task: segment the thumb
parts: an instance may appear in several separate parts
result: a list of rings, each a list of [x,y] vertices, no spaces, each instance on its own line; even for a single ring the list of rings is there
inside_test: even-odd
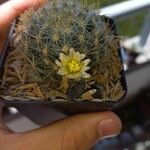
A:
[[[25,141],[27,146],[26,149],[30,150],[34,150],[34,149],[38,150],[42,150],[44,147],[44,150],[49,150],[50,146],[52,150],[87,150],[99,139],[103,137],[112,135],[117,134],[120,132],[121,127],[121,123],[119,119],[114,113],[108,112],[105,112],[101,113],[92,113],[79,115],[71,117],[61,121],[56,122],[46,127],[39,129],[26,133],[21,136],[22,140],[20,141]],[[22,145],[21,142],[20,145]]]

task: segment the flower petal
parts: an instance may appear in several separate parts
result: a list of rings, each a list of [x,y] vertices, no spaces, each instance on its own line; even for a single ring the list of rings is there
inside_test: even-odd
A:
[[[59,57],[62,63],[66,63],[68,60],[68,56],[64,55],[66,54],[60,53],[60,57]]]
[[[87,59],[83,61],[85,67],[86,66],[89,64],[91,60],[89,59]]]
[[[69,74],[66,76],[70,79],[77,79],[81,78],[81,73],[76,73],[78,74]]]
[[[82,61],[84,59],[86,55],[84,54],[81,54],[80,56]]]
[[[70,48],[69,56],[72,57],[75,55],[75,52],[74,48]]]
[[[85,72],[84,72],[82,76],[84,78],[90,78],[91,76],[91,75]]]
[[[59,69],[57,73],[60,75],[66,75],[67,73],[67,71],[66,70],[61,68],[62,69]]]
[[[60,61],[56,60],[55,59],[55,63],[60,67],[62,66],[62,63]]]
[[[78,52],[77,51],[74,55],[74,58],[79,61],[80,61],[84,59],[86,55],[85,54],[81,54]]]
[[[79,51],[75,51],[74,48],[70,48],[69,50],[69,54],[67,56],[67,54],[65,55],[64,53],[60,53],[60,58],[59,56],[60,61],[56,60],[55,63],[60,67],[58,71],[58,74],[64,76],[65,76],[70,79],[80,80],[82,78],[89,78],[92,76],[89,74],[85,72],[91,68],[88,65],[91,60],[90,59],[82,60],[87,56],[84,54],[80,54],[80,52]],[[68,71],[68,63],[70,63],[70,61],[78,61],[76,62],[80,63],[81,67],[81,71],[80,69],[77,73],[72,73]]]
[[[78,52],[76,52],[73,57],[75,60],[81,61],[81,54]]]
[[[82,69],[83,73],[84,72],[90,69],[90,67],[86,66],[85,68],[85,65]]]

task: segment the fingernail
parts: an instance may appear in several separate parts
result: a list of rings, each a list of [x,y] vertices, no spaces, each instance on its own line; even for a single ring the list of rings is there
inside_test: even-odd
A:
[[[118,134],[113,134],[115,135],[110,135],[101,137],[100,139],[102,140],[105,139],[103,140],[110,138],[108,139],[116,137]]]
[[[117,135],[116,131],[117,133],[117,129],[116,128],[118,127],[114,121],[115,120],[110,119],[106,119],[106,120],[101,121],[99,125],[98,126],[98,131],[100,135],[101,138],[112,137],[116,136]]]

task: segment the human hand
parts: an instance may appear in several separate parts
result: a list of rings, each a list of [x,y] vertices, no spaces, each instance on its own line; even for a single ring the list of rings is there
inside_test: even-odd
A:
[[[51,150],[49,149],[56,150],[87,150],[99,139],[106,136],[114,135],[119,133],[121,128],[121,123],[118,117],[114,113],[110,112],[101,112],[99,113],[90,113],[73,116],[67,118],[53,123],[47,126],[34,130],[23,133],[15,133],[9,129],[2,123],[2,119],[0,119],[0,150]],[[44,1],[40,0],[12,0],[0,6],[0,49],[2,49],[4,41],[6,39],[11,22],[21,13],[33,5],[37,7]],[[0,102],[0,111],[4,107]]]
[[[38,8],[40,5],[46,2],[46,0],[12,0],[9,2],[4,3],[6,4],[0,5],[0,53],[3,46],[5,40],[7,36],[8,32],[9,29],[11,24],[17,16],[18,16],[30,7]]]

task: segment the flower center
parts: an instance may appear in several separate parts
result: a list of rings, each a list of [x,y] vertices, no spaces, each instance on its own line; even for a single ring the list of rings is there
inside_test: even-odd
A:
[[[67,65],[68,72],[72,74],[78,73],[81,69],[81,63],[77,61],[72,59],[72,60],[69,61]]]

